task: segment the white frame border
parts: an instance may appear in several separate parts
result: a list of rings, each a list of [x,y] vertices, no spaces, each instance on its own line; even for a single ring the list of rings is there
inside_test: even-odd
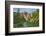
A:
[[[10,32],[18,32],[29,31],[40,31],[41,30],[42,32],[42,26],[43,28],[42,23],[42,14],[43,16],[42,11],[42,6],[34,6],[30,5],[32,6],[28,5],[30,6],[24,5],[26,6],[20,5],[10,5]],[[32,8],[39,9],[39,27],[34,27],[22,28],[13,28],[13,8]]]

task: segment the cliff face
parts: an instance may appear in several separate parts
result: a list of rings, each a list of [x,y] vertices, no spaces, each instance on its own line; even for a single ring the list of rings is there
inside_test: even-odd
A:
[[[26,12],[22,13],[20,13],[21,18],[22,17],[27,21],[31,19],[32,18],[32,14],[29,14]]]

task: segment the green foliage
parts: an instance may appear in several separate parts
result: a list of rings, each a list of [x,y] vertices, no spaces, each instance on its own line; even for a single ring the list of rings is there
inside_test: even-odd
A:
[[[13,20],[14,24],[13,22],[15,28],[16,27],[24,27],[24,23],[26,22],[27,27],[35,27],[39,26],[39,10],[38,9],[32,13],[32,18],[29,19],[31,20],[26,21],[23,16],[20,16],[19,9],[18,10],[17,14],[15,11],[13,14],[14,19]]]
[[[24,20],[23,15],[22,17],[19,15],[17,15],[19,14],[14,12],[13,14],[14,16],[14,25],[15,23],[17,27],[22,27],[24,25],[21,25],[25,22],[25,18]]]
[[[36,11],[32,13],[32,19],[31,17],[30,22],[34,23],[35,24],[39,24],[39,10],[37,9]]]

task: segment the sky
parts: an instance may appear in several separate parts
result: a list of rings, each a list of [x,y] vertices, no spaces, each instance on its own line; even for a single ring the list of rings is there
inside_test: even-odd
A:
[[[19,11],[20,13],[24,12],[33,13],[31,12],[36,11],[36,9],[32,8],[19,8],[20,10]],[[18,8],[13,8],[13,12],[17,12]]]

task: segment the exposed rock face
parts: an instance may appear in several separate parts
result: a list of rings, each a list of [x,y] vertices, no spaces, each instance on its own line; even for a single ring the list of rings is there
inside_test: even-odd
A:
[[[26,21],[30,20],[32,18],[32,14],[30,14],[26,12],[22,13],[20,13],[20,16],[24,18]]]

